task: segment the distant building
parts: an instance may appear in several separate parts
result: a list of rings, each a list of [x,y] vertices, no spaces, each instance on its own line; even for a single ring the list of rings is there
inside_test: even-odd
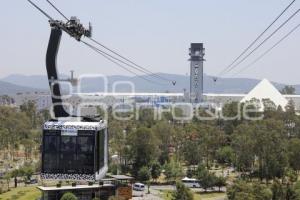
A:
[[[130,104],[141,103],[144,105],[155,107],[162,105],[173,103],[180,103],[184,102],[188,103],[186,100],[186,93],[92,93],[90,94],[78,94],[68,100],[72,105],[77,105],[84,102],[100,102],[105,104],[109,106],[113,105],[117,103],[126,103]],[[203,101],[207,104],[213,104],[219,107],[231,102],[242,102],[249,101],[255,99],[262,101],[264,99],[269,99],[274,102],[277,107],[280,106],[284,109],[290,99],[295,103],[296,110],[300,111],[300,95],[284,95],[279,92],[266,78],[259,83],[247,94],[229,94],[207,93],[203,93]],[[84,100],[82,97],[88,98],[89,100]]]
[[[181,93],[85,93],[75,94],[71,97],[64,100],[64,102],[68,103],[75,108],[80,104],[103,104],[109,107],[118,104],[138,104],[143,106],[158,107],[168,104],[175,103],[190,103],[186,91]],[[220,108],[227,103],[234,102],[243,102],[248,101],[254,98],[259,100],[270,99],[276,106],[280,106],[284,109],[290,99],[295,103],[295,107],[297,111],[300,111],[300,95],[282,95],[266,78],[259,83],[247,94],[232,94],[210,93],[203,93],[202,97],[202,103],[209,104],[213,104]],[[13,103],[14,106],[19,106],[28,101],[35,101],[38,110],[48,109],[52,106],[51,96],[46,93],[20,93],[15,95],[11,96],[9,103]],[[7,104],[7,98],[1,102],[1,97],[0,99],[0,105]]]
[[[268,99],[272,101],[277,107],[279,106],[284,110],[289,100],[292,100],[295,104],[295,109],[300,112],[300,95],[284,95],[279,92],[267,79],[264,79],[259,83],[247,94],[214,94],[210,93],[204,94],[205,101],[217,104],[217,105],[221,106],[227,103],[235,101],[236,102],[244,102],[249,101],[253,99],[259,100],[260,102],[265,99]]]
[[[0,97],[0,105],[3,106],[13,106],[15,104],[15,100],[11,97],[7,95],[3,95],[1,96]]]
[[[44,93],[36,92],[34,93],[19,93],[15,95],[12,96],[15,102],[15,105],[18,107],[23,104],[29,101],[31,101],[35,102],[36,107],[38,111],[39,111],[51,108],[52,102],[50,94]]]

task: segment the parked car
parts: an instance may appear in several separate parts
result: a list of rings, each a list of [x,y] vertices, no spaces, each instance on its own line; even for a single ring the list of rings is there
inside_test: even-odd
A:
[[[27,180],[26,183],[27,184],[37,184],[38,182],[38,180],[36,179],[29,179],[31,180]]]
[[[140,191],[144,191],[145,189],[145,185],[141,183],[135,183],[133,186],[133,190]]]

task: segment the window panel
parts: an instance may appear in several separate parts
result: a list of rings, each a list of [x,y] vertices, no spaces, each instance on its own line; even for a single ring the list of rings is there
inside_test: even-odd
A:
[[[95,137],[94,132],[88,132],[84,134],[85,132],[81,131],[77,136],[61,136],[60,133],[52,132],[48,134],[44,134],[43,155],[43,172],[46,173],[86,174],[93,174],[95,170],[95,158],[94,154],[95,144]],[[101,159],[104,164],[104,155],[101,155]],[[98,137],[97,140],[101,139],[101,144],[105,140]],[[104,152],[104,145],[100,145],[103,149]],[[97,152],[101,150],[98,148]]]
[[[45,153],[44,156],[44,172],[47,173],[55,173],[58,169],[57,155],[52,153]]]
[[[76,151],[76,137],[66,136],[62,136],[61,139],[61,151],[64,152],[75,153]]]
[[[94,151],[94,137],[86,136],[88,137],[78,137],[77,140],[77,150],[80,152],[93,153]]]
[[[44,151],[47,152],[55,152],[59,150],[58,139],[58,137],[56,136],[45,136],[44,141]]]

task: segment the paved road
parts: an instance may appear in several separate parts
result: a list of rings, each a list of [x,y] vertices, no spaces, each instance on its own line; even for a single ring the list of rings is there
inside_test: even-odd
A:
[[[133,193],[134,197],[133,200],[163,200],[161,197],[161,191],[168,190],[170,191],[175,190],[175,186],[171,185],[164,185],[162,186],[151,186],[150,189],[150,194],[147,194],[147,189],[143,192],[134,191]],[[195,192],[202,192],[203,190],[204,189],[198,188],[190,188]],[[227,198],[221,197],[213,197],[215,198],[211,198],[211,200],[224,200]]]
[[[171,190],[171,191],[176,189],[175,186],[171,185],[163,185],[159,186],[151,186],[151,189],[154,190],[161,190],[159,191],[167,190]],[[204,192],[204,189],[200,188],[191,188],[192,191],[197,192]],[[225,192],[226,190],[227,189],[223,188],[220,190]],[[214,188],[215,191],[218,191],[218,188]]]

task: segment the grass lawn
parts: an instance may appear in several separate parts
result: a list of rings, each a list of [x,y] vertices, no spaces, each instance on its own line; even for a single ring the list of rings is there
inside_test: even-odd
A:
[[[200,193],[194,193],[194,200],[213,200],[227,197],[225,193],[211,192],[213,193],[204,193],[198,194]],[[172,194],[172,192],[170,191],[162,191],[162,198],[165,200],[171,200]]]
[[[35,200],[41,196],[41,192],[35,187],[20,187],[16,188],[11,188],[11,191],[4,193],[0,195],[0,200]]]

